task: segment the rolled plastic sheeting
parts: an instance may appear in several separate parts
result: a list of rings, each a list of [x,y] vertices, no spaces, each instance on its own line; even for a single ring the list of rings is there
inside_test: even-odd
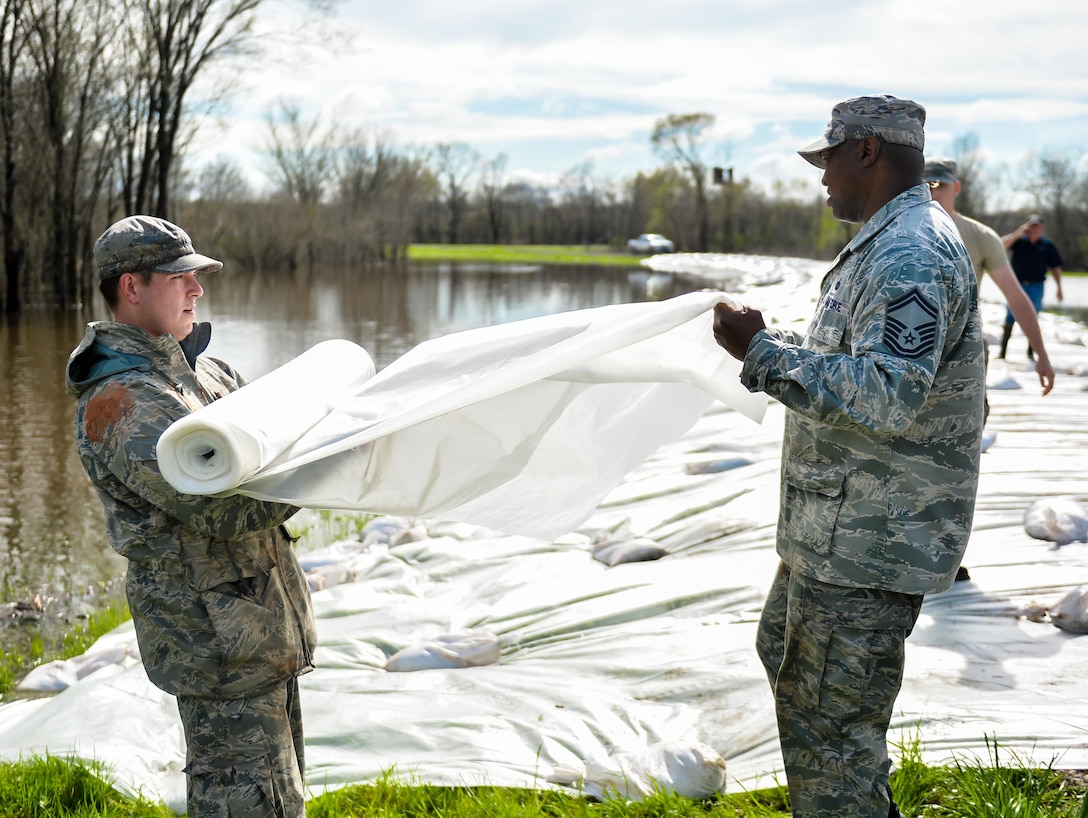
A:
[[[421,343],[375,376],[366,351],[346,341],[324,342],[269,374],[169,427],[158,441],[161,473],[180,491],[192,494],[236,493],[313,508],[352,509],[382,514],[458,520],[497,530],[551,539],[576,527],[590,515],[602,497],[653,450],[687,431],[716,398],[759,423],[767,401],[739,384],[740,364],[715,344],[712,333],[713,305],[730,299],[722,292],[697,292],[658,302],[616,305],[556,314],[456,333]]]
[[[178,490],[190,494],[215,494],[231,491],[248,480],[266,464],[283,452],[285,442],[312,428],[340,403],[369,380],[376,372],[372,358],[363,348],[347,340],[329,340],[318,344],[278,369],[177,423],[172,424],[161,436],[157,449],[158,464],[164,477]]]

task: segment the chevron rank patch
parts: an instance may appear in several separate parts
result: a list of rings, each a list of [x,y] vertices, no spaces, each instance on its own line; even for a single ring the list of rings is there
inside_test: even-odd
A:
[[[908,359],[916,359],[931,353],[935,345],[937,306],[923,296],[920,290],[916,288],[889,303],[887,308],[884,338],[885,345],[894,353]]]

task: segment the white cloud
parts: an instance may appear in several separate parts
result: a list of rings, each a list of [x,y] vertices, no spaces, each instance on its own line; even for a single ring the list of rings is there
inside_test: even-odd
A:
[[[1017,163],[1030,151],[1053,146],[1088,146],[1088,51],[1082,47],[1088,8],[1081,0],[1049,0],[1045,10],[1009,0],[847,0],[832,7],[793,0],[676,0],[666,6],[641,0],[523,0],[515,4],[504,0],[399,0],[395,4],[346,1],[332,23],[340,47],[297,46],[253,67],[235,101],[234,124],[224,133],[204,133],[205,151],[258,151],[265,138],[264,116],[281,98],[295,101],[310,117],[364,130],[382,129],[400,144],[430,145],[438,141],[465,141],[488,157],[504,151],[524,174],[556,175],[585,161],[632,176],[657,164],[648,143],[655,119],[666,114],[705,111],[715,115],[713,162],[729,162],[754,180],[796,179],[808,185],[813,173],[793,152],[822,131],[833,103],[857,94],[884,92],[913,97],[927,106],[930,144],[947,152],[956,138],[971,131],[993,162]],[[284,6],[262,6],[262,24],[279,30],[299,28],[298,6]]]

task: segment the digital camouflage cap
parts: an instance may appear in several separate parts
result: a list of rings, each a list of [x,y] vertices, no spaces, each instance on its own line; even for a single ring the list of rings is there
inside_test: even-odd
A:
[[[197,253],[188,234],[178,226],[159,218],[145,215],[134,215],[113,223],[94,244],[94,260],[99,279],[104,281],[128,273],[147,271],[166,273],[180,273],[194,271],[213,272],[222,268],[222,262]]]
[[[924,133],[925,109],[917,102],[888,95],[875,95],[852,98],[838,104],[833,108],[831,118],[822,137],[797,152],[815,167],[826,168],[826,162],[820,158],[819,154],[848,140],[874,136],[884,142],[903,145],[924,151]]]
[[[926,161],[923,170],[923,181],[927,183],[954,184],[957,180],[957,164],[954,159],[943,157],[936,157]]]

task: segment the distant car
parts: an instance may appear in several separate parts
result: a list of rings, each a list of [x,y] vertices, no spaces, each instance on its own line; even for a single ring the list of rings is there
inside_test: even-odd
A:
[[[642,234],[637,237],[628,241],[628,248],[631,253],[638,254],[671,253],[675,251],[674,243],[661,234]]]

